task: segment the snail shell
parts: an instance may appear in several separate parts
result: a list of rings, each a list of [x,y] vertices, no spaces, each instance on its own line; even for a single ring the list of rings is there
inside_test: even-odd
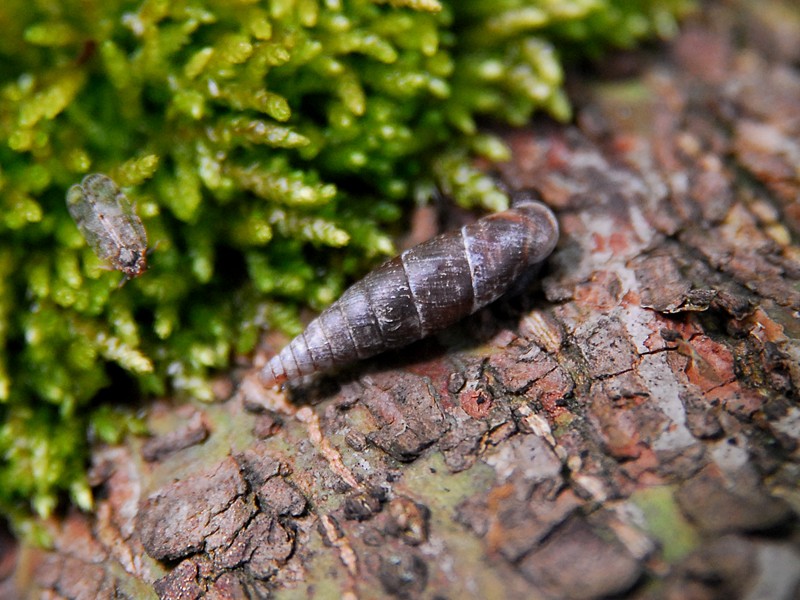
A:
[[[456,231],[445,233],[411,248],[372,271],[346,291],[263,368],[261,376],[266,385],[272,385],[333,368],[420,340],[431,333],[449,326],[499,298],[522,276],[552,253],[558,238],[558,224],[552,211],[541,203],[526,200],[512,209],[487,216]]]
[[[128,280],[137,277],[147,270],[147,234],[140,218],[135,212],[131,203],[113,180],[102,174],[92,174],[86,176],[81,183],[73,185],[68,191],[66,199],[67,207],[77,226],[89,245],[101,260],[110,262],[114,268],[122,272]]]

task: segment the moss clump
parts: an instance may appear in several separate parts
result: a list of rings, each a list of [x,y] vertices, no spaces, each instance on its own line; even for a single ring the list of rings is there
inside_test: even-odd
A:
[[[297,305],[323,306],[338,296],[345,281],[392,248],[385,227],[400,216],[402,202],[440,186],[462,203],[500,208],[506,200],[470,162],[477,153],[501,160],[507,152],[500,142],[477,133],[476,118],[486,114],[519,125],[538,109],[564,119],[569,116],[558,55],[592,54],[609,45],[629,45],[643,36],[670,33],[686,0],[461,1],[413,0],[177,0],[4,0],[0,5],[0,292],[0,508],[8,514],[28,506],[46,515],[63,489],[84,508],[91,502],[82,467],[87,430],[104,440],[120,433],[88,403],[110,383],[109,370],[123,372],[142,393],[159,394],[174,390],[204,400],[211,399],[208,370],[226,367],[232,354],[251,351],[264,327],[298,331]],[[119,274],[105,271],[68,216],[64,192],[89,172],[105,172],[127,190],[157,247],[150,272],[118,290]]]

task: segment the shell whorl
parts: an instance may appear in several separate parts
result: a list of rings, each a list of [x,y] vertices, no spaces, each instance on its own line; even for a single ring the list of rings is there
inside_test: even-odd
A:
[[[558,238],[558,224],[551,210],[541,203],[526,201],[509,210],[485,217],[456,231],[448,232],[409,249],[374,270],[344,292],[342,296],[310,323],[304,332],[295,338],[264,366],[261,378],[269,385],[310,375],[409,344],[453,324],[497,299],[523,274],[542,261],[553,251]]]

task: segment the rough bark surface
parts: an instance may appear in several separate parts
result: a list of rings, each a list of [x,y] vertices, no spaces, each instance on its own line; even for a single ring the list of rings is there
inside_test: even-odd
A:
[[[167,599],[288,597],[367,598],[797,598],[800,589],[800,154],[800,13],[792,3],[739,1],[708,5],[671,44],[658,50],[620,56],[604,64],[601,81],[573,89],[579,105],[575,126],[536,125],[506,133],[516,159],[500,173],[511,187],[535,186],[559,217],[563,235],[537,289],[494,306],[433,339],[367,363],[291,398],[259,388],[251,371],[240,374],[238,391],[219,404],[178,410],[159,403],[148,414],[154,438],[97,450],[93,458],[98,507],[93,515],[71,514],[54,526],[55,547],[50,553],[22,547],[0,556],[1,597],[29,595],[46,598],[159,597]]]

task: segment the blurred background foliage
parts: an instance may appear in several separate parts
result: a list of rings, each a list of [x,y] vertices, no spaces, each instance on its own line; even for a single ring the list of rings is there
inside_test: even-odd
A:
[[[501,141],[478,130],[481,117],[522,126],[537,109],[565,121],[571,113],[562,85],[562,62],[592,57],[612,47],[630,47],[643,38],[670,36],[689,0],[182,0],[4,0],[0,5],[0,486],[0,509],[20,531],[29,513],[50,514],[64,491],[84,510],[92,506],[84,465],[90,440],[115,441],[137,424],[108,391],[111,378],[129,382],[134,396],[173,393],[211,401],[210,373],[228,366],[234,354],[251,352],[263,330],[277,326],[292,335],[300,329],[297,307],[322,308],[338,296],[346,283],[393,250],[390,231],[413,202],[424,202],[438,188],[462,205],[502,210],[507,200],[473,164],[476,156],[502,161],[509,153]],[[148,273],[118,289],[120,274],[107,271],[82,238],[65,207],[65,191],[89,172],[107,173],[135,203],[155,248]]]

